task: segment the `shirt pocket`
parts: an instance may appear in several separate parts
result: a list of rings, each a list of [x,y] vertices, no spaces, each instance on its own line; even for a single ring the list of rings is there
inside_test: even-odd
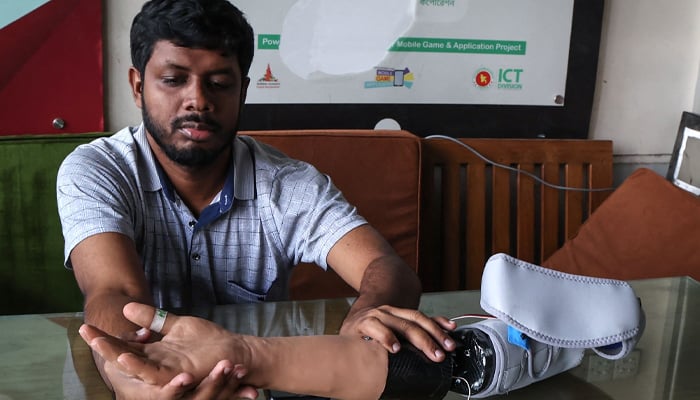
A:
[[[260,293],[249,290],[240,285],[234,281],[228,280],[227,283],[226,299],[225,299],[224,303],[253,303],[264,302],[267,297],[267,293]]]

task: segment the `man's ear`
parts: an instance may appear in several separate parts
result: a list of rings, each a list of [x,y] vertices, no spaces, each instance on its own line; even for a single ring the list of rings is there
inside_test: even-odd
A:
[[[138,108],[142,108],[143,81],[140,72],[136,68],[132,66],[129,70],[129,81],[132,91],[132,95],[134,99],[135,103]]]
[[[246,76],[242,80],[240,103],[241,108],[245,103],[245,102],[247,95],[247,91],[249,86],[250,80],[250,78]]]

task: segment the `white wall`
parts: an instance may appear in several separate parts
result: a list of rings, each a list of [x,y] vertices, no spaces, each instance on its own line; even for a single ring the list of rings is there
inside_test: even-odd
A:
[[[700,1],[694,0],[606,0],[595,98],[590,128],[590,139],[613,139],[617,163],[634,165],[657,164],[659,170],[664,169],[669,160],[682,110],[700,112],[700,96],[698,88],[698,77],[700,62]],[[105,0],[105,16],[106,130],[114,131],[126,125],[140,123],[140,113],[133,103],[127,84],[127,69],[131,64],[129,52],[129,26],[144,0]]]
[[[682,111],[695,111],[699,105],[695,104],[700,61],[700,3],[696,0],[678,0],[671,2],[659,0],[606,0],[595,100],[591,121],[590,139],[613,139],[617,162],[643,163],[667,162],[673,146]]]
[[[140,123],[141,119],[140,111],[134,104],[128,85],[128,69],[131,65],[131,60],[129,47],[130,37],[129,33],[132,20],[146,0],[103,0],[104,46],[105,100],[105,130],[110,131],[116,131],[128,125],[134,125]]]

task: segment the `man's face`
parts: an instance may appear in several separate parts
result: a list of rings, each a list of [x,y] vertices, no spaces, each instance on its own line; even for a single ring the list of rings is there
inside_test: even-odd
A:
[[[185,166],[199,166],[211,164],[220,154],[229,149],[236,134],[240,110],[245,98],[248,80],[242,76],[236,56],[224,56],[218,51],[179,47],[167,41],[160,41],[155,44],[152,55],[147,63],[143,77],[134,69],[130,69],[130,78],[137,105],[141,108],[146,129],[157,144],[172,161]]]

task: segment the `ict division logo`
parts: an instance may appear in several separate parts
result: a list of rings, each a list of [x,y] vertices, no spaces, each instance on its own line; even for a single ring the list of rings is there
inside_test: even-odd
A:
[[[476,87],[484,89],[495,86],[496,89],[509,90],[523,90],[523,85],[521,81],[524,71],[522,68],[498,68],[498,73],[496,76],[490,69],[484,68],[480,68],[475,72],[473,82]]]
[[[493,75],[490,70],[485,68],[481,68],[475,73],[473,82],[476,87],[481,88],[486,88],[490,87],[493,81]]]
[[[393,87],[405,87],[410,89],[413,84],[414,77],[411,71],[407,67],[403,69],[397,69],[382,67],[376,67],[375,79],[371,81],[366,81],[364,85],[365,89]]]

